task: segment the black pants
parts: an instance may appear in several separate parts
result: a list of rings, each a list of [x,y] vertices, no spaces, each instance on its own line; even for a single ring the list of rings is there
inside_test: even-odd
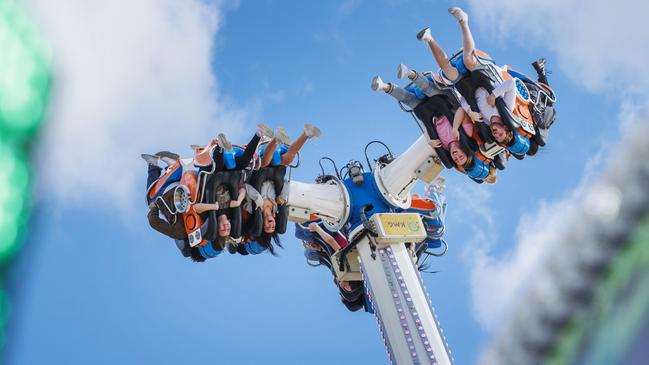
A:
[[[235,157],[236,166],[235,166],[234,170],[243,170],[249,165],[253,158],[258,145],[260,141],[260,137],[255,134],[247,145],[242,156]],[[223,153],[223,149],[220,147],[214,149],[213,155],[213,159],[215,163],[216,171],[224,171],[225,169]]]
[[[549,86],[549,85],[546,73],[545,72],[541,72],[543,73],[537,71],[537,80],[542,83]]]

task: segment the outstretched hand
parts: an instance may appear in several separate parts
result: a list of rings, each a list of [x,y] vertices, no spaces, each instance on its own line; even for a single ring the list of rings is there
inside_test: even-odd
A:
[[[433,148],[437,148],[442,147],[442,144],[440,140],[438,139],[432,139],[427,143]]]
[[[495,106],[496,96],[492,94],[491,94],[487,96],[487,103],[491,106]]]
[[[483,120],[482,114],[478,112],[475,112],[469,109],[468,114],[472,121],[477,122],[482,122]]]
[[[311,232],[316,232],[318,228],[319,227],[317,223],[313,222],[311,222],[308,226],[308,230]]]

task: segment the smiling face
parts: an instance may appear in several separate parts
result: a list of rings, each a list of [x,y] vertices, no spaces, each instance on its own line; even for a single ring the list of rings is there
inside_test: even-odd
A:
[[[227,237],[230,235],[231,231],[231,226],[230,222],[225,214],[223,214],[218,217],[218,235],[221,237]]]
[[[468,158],[465,152],[460,148],[459,143],[455,142],[449,145],[449,151],[451,155],[451,157],[457,166],[464,166],[466,163]]]
[[[490,130],[495,140],[499,143],[505,143],[507,138],[507,131],[504,125],[500,123],[492,123],[490,126]]]

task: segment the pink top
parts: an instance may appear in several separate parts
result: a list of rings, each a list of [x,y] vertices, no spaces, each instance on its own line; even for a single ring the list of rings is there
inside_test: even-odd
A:
[[[348,244],[349,243],[345,236],[339,232],[335,232],[335,233],[333,236],[333,237],[339,245],[342,248],[346,247]]]
[[[439,119],[437,119],[435,127],[440,141],[444,149],[448,150],[448,147],[451,142],[456,141],[452,131],[452,125],[446,117],[447,116],[443,116]],[[464,130],[468,136],[473,136],[473,123],[469,121],[466,121],[461,124]]]

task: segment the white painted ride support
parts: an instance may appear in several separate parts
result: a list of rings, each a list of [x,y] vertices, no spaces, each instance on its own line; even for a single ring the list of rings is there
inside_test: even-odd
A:
[[[419,273],[408,251],[403,243],[377,245],[374,259],[367,235],[357,246],[367,293],[369,297],[391,361],[395,365],[451,365],[453,361],[444,336],[435,315]]]
[[[428,143],[428,138],[422,135],[411,147],[386,166],[375,169],[375,176],[379,189],[390,202],[402,208],[408,208],[410,204],[410,192],[415,185],[417,180],[429,172],[421,169],[429,170],[436,169],[438,174],[441,169],[437,160],[437,156],[435,152]],[[432,159],[434,162],[428,164]]]
[[[288,205],[292,207],[308,209],[311,214],[315,214],[321,217],[343,222],[348,218],[349,204],[349,197],[346,190],[339,183],[334,182],[323,184],[312,184],[291,180],[289,190]]]

